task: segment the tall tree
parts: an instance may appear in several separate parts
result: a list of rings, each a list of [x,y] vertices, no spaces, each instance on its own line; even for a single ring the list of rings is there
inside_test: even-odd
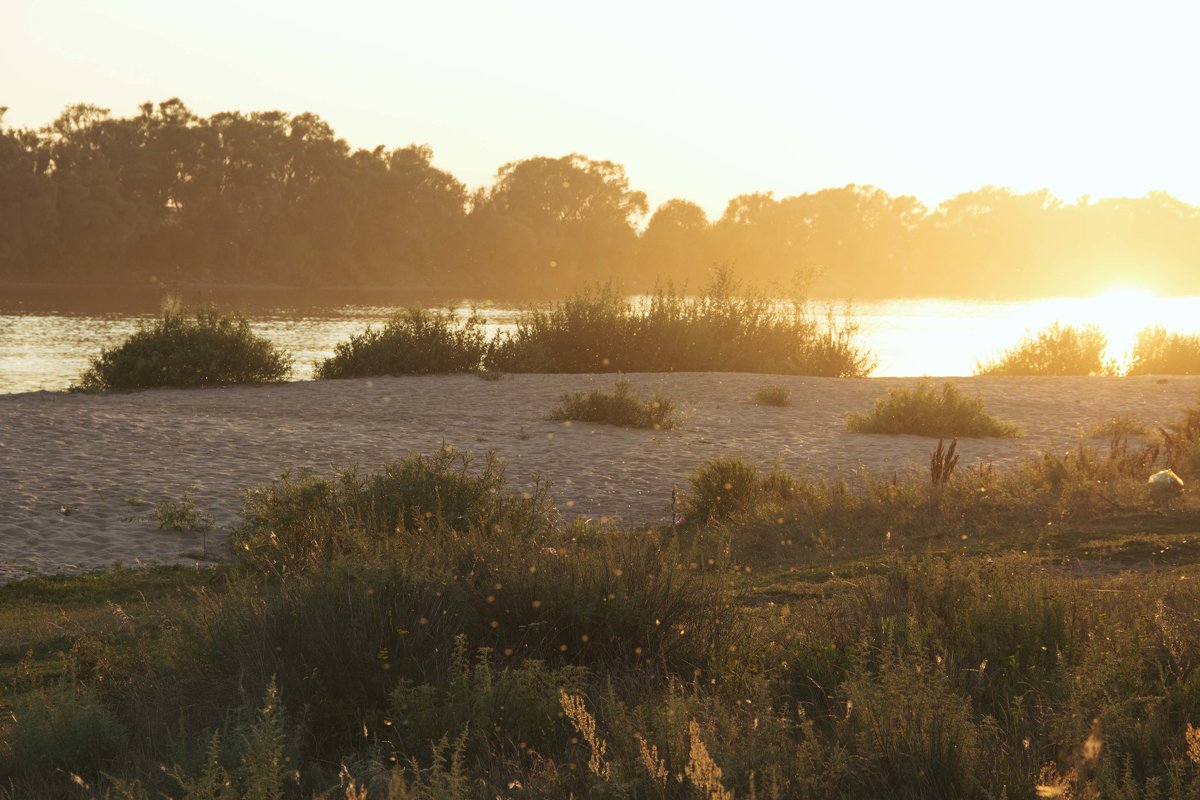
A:
[[[0,107],[0,277],[34,279],[42,277],[32,269],[39,248],[43,247],[57,225],[56,190],[54,184],[39,167],[37,156],[37,136],[33,131],[8,129],[2,125],[6,107]]]
[[[475,193],[470,218],[471,265],[475,276],[499,275],[510,287],[514,282],[538,293],[560,292],[588,282],[599,282],[610,276],[626,277],[636,245],[636,223],[648,210],[645,194],[631,189],[623,167],[610,161],[595,161],[576,153],[555,159],[540,157],[509,163],[499,169],[494,187]]]
[[[642,279],[640,288],[653,288],[645,285],[649,280],[699,287],[716,259],[711,238],[711,226],[703,209],[693,202],[682,199],[671,199],[662,204],[654,213],[641,236],[638,257]]]

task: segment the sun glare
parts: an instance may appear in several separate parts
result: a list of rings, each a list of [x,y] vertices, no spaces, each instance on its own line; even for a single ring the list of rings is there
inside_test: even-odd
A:
[[[1092,320],[1104,331],[1108,339],[1108,352],[1110,357],[1124,361],[1132,351],[1138,332],[1155,324],[1163,315],[1163,300],[1145,287],[1135,286],[1121,286],[1103,292],[1090,299]]]
[[[1139,331],[1155,325],[1177,328],[1182,326],[1183,321],[1172,319],[1171,310],[1165,300],[1146,287],[1137,285],[1120,285],[1090,297],[1062,301],[1067,304],[1060,319],[1063,323],[1077,325],[1095,324],[1104,332],[1108,341],[1108,357],[1124,363],[1132,349]]]

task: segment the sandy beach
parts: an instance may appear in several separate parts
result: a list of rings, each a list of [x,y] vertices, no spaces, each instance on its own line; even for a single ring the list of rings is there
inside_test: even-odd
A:
[[[615,518],[631,524],[667,521],[672,487],[685,488],[687,473],[713,456],[730,453],[806,476],[924,471],[934,442],[924,437],[851,434],[843,426],[846,413],[867,410],[889,387],[911,385],[913,378],[845,379],[692,373],[628,375],[635,389],[646,395],[659,388],[676,400],[685,415],[682,429],[656,432],[582,423],[567,425],[544,418],[563,393],[613,385],[613,375],[509,375],[492,382],[470,375],[383,378],[194,390],[161,390],[96,396],[43,392],[0,396],[0,583],[34,573],[73,572],[116,564],[194,562],[198,553],[221,554],[228,527],[238,523],[244,490],[273,481],[285,470],[308,469],[323,473],[357,464],[367,469],[410,452],[431,453],[444,444],[480,454],[492,449],[508,463],[508,479],[518,491],[541,473],[553,483],[552,493],[564,515]],[[990,462],[999,466],[1028,454],[1073,447],[1092,425],[1124,413],[1152,426],[1171,422],[1200,395],[1200,377],[1144,378],[975,378],[952,379],[965,393],[982,395],[989,413],[1021,424],[1027,435],[1017,440],[981,439],[960,441],[961,465]],[[154,503],[182,498],[186,491],[218,527],[207,534],[160,531],[153,517]],[[755,406],[750,397],[765,383],[788,386],[793,404],[783,408]]]

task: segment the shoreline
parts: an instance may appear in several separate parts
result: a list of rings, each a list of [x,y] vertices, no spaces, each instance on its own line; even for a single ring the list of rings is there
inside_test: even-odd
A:
[[[655,432],[584,423],[567,426],[544,418],[563,393],[613,386],[617,374],[509,375],[492,382],[470,375],[413,376],[89,395],[49,391],[0,396],[0,530],[0,583],[34,573],[83,571],[118,563],[195,563],[179,555],[203,549],[205,535],[158,530],[152,519],[155,503],[181,499],[185,493],[223,529],[239,522],[243,492],[278,478],[283,471],[307,469],[322,473],[357,465],[367,470],[411,452],[431,453],[444,444],[480,457],[492,450],[505,462],[512,491],[523,491],[541,474],[552,482],[551,494],[564,516],[616,520],[628,525],[653,525],[669,521],[671,488],[685,489],[689,471],[717,455],[738,455],[765,468],[777,467],[805,477],[923,474],[936,439],[846,432],[844,415],[869,409],[890,387],[912,385],[909,378],[836,379],[737,373],[643,373],[624,375],[641,395],[664,390],[685,413],[682,429]],[[950,379],[969,395],[982,394],[987,412],[1025,428],[1020,439],[960,439],[961,468],[987,463],[1004,466],[1032,454],[1075,447],[1089,427],[1124,413],[1152,427],[1173,421],[1200,396],[1200,376],[1140,377],[1062,378],[967,377]],[[757,406],[750,397],[767,383],[788,386],[793,404],[782,408]],[[206,536],[210,551],[226,537],[215,529]]]

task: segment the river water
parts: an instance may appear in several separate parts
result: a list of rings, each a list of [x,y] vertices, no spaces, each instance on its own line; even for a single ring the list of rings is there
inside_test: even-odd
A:
[[[876,376],[970,376],[979,361],[993,357],[1017,343],[1023,335],[1057,321],[1067,324],[1097,323],[1109,337],[1109,356],[1120,361],[1128,352],[1138,331],[1153,324],[1192,334],[1200,330],[1200,297],[1159,297],[1137,289],[1126,288],[1087,298],[1048,298],[1026,301],[1000,301],[927,298],[814,304],[816,311],[850,319],[860,328],[856,341],[877,356]],[[67,294],[0,291],[0,379],[0,393],[66,390],[88,366],[89,359],[137,329],[139,323],[155,315],[160,297],[108,298],[77,290]],[[295,380],[311,379],[313,363],[332,354],[335,345],[372,324],[378,324],[413,301],[393,297],[333,296],[235,298],[213,298],[223,307],[241,308],[256,332],[289,350],[296,359]],[[511,330],[520,312],[515,306],[480,302],[477,307],[493,331]]]

